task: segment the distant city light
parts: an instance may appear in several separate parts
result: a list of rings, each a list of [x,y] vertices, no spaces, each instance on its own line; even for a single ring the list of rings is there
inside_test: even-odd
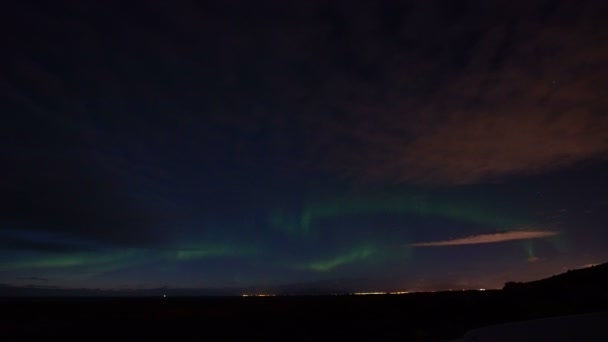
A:
[[[352,294],[355,295],[383,295],[389,293],[387,292],[356,292]]]
[[[440,291],[431,290],[427,291],[373,291],[367,292],[335,293],[331,294],[335,296],[346,295],[365,296],[372,295],[401,295],[419,293],[431,293],[447,291],[449,292],[456,291],[484,291],[493,290],[495,289],[477,288],[464,288],[462,289],[451,289]],[[265,297],[286,296],[290,295],[282,295],[262,293],[256,294],[249,293],[241,294],[242,297]]]

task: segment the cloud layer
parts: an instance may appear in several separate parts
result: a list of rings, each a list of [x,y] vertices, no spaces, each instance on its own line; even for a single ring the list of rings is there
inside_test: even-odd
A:
[[[590,159],[605,159],[608,151],[608,105],[603,90],[608,88],[608,48],[598,13],[604,13],[606,8],[601,2],[589,1],[577,8],[567,1],[555,2],[549,11],[543,2],[530,1],[513,5],[500,2],[494,7],[473,6],[449,23],[441,20],[441,7],[420,8],[420,15],[450,35],[450,44],[440,35],[426,34],[424,42],[419,42],[418,58],[415,63],[406,55],[394,56],[385,72],[397,75],[401,83],[389,76],[382,91],[389,94],[375,100],[364,94],[365,85],[351,86],[349,111],[361,113],[361,122],[355,128],[349,127],[360,147],[348,161],[338,158],[348,171],[361,178],[432,184],[454,184],[473,183],[516,175],[527,175],[551,171]],[[403,21],[399,31],[404,39],[408,32],[417,32],[422,26]],[[425,49],[441,51],[445,54],[433,54]],[[436,32],[428,26],[429,33]]]
[[[415,243],[409,244],[409,246],[416,247],[452,246],[477,244],[496,243],[517,240],[522,240],[555,236],[559,234],[559,232],[549,231],[509,231],[511,232],[488,234],[484,234],[449,240]]]

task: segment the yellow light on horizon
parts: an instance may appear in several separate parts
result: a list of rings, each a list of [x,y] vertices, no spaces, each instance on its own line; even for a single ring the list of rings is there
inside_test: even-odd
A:
[[[389,293],[387,292],[355,292],[354,295],[383,295]]]

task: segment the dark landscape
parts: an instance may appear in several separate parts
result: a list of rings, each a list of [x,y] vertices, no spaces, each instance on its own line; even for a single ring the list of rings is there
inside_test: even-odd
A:
[[[471,329],[503,323],[558,316],[608,311],[608,264],[572,271],[543,280],[526,283],[510,283],[502,290],[474,291],[449,291],[441,292],[358,296],[354,295],[250,297],[223,296],[201,297],[5,297],[1,299],[0,332],[2,340],[16,340],[44,338],[103,339],[117,338],[135,340],[182,337],[203,340],[254,339],[307,340],[313,338],[434,341],[459,338]]]

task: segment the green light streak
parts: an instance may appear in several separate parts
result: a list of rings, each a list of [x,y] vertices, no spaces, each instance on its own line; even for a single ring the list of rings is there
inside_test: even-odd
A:
[[[552,244],[554,248],[555,248],[560,252],[565,252],[569,250],[571,246],[570,245],[568,240],[567,239],[567,234],[560,234],[549,238],[549,240]]]
[[[530,238],[529,240],[524,240],[523,242],[524,248],[526,252],[527,256],[527,260],[531,262],[536,261],[537,259],[534,253],[533,242]]]
[[[375,197],[340,197],[324,201],[320,201],[306,207],[300,213],[298,223],[294,224],[293,220],[286,219],[287,214],[279,210],[271,213],[270,221],[273,226],[293,236],[308,236],[312,233],[315,222],[329,218],[353,215],[396,214],[411,214],[423,216],[434,216],[463,221],[475,224],[482,224],[494,227],[512,227],[522,225],[523,221],[500,214],[484,205],[465,203],[454,203],[438,200],[431,200],[410,196],[377,196]]]
[[[240,247],[228,244],[219,244],[213,245],[205,245],[194,247],[178,249],[177,253],[175,255],[176,260],[189,260],[213,257],[238,256],[257,254],[257,249],[250,247]]]
[[[274,210],[270,215],[270,224],[275,227],[280,227],[284,231],[291,235],[299,234],[298,233],[300,229],[301,225],[295,217],[284,211],[278,210]]]
[[[343,265],[368,259],[376,254],[376,248],[368,246],[364,246],[345,254],[326,260],[313,262],[308,264],[303,268],[319,272],[327,272],[332,270]]]
[[[32,257],[25,257],[19,260],[13,261],[8,261],[0,263],[0,270],[44,269],[88,268],[89,269],[95,269],[99,267],[106,267],[120,263],[137,256],[137,250],[132,249],[128,250],[108,252],[104,253],[72,253],[60,255],[44,255]]]

